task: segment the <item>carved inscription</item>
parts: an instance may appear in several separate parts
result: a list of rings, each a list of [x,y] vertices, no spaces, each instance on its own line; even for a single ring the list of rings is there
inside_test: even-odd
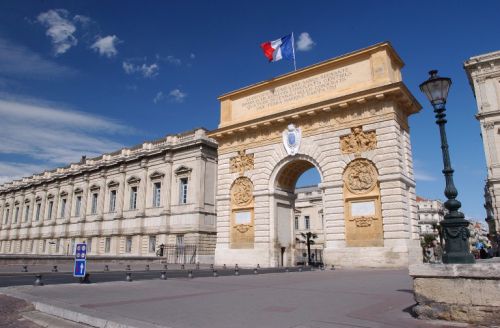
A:
[[[245,171],[254,169],[254,154],[245,154],[245,150],[242,150],[238,152],[238,156],[230,158],[230,165],[231,173],[239,172],[242,176]]]
[[[376,132],[372,131],[364,132],[361,126],[358,126],[351,129],[352,133],[348,135],[342,136],[340,140],[341,145],[341,149],[344,154],[349,153],[353,153],[360,154],[361,152],[375,149],[377,144],[376,136]]]
[[[347,67],[327,72],[305,79],[296,82],[281,86],[271,90],[250,96],[243,101],[241,105],[243,109],[256,111],[275,106],[296,101],[302,98],[318,95],[326,91],[335,90],[344,83],[345,83],[352,74],[348,67]]]

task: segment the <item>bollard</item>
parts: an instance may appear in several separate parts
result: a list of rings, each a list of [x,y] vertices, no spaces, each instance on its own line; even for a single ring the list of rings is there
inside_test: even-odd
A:
[[[237,276],[239,276],[239,269],[236,265],[234,272],[234,275]]]
[[[324,265],[321,265],[320,268],[321,271],[324,271],[325,269]]]
[[[181,270],[184,270],[185,269],[185,265],[183,264],[181,264]]]
[[[212,264],[210,264],[210,269],[214,270],[212,269],[214,269],[214,265]]]
[[[127,271],[130,271],[131,269],[130,265],[127,265],[126,268]]]
[[[104,266],[104,271],[109,271],[109,266],[107,265]]]
[[[42,276],[41,274],[37,274],[36,276],[35,274],[36,279],[34,283],[35,286],[42,286],[44,285],[42,281]]]
[[[235,270],[239,270],[238,264],[235,264]]]
[[[166,271],[161,271],[161,274],[160,279],[165,280],[167,280],[167,276]]]
[[[198,263],[200,262],[196,263],[196,270],[199,270],[200,268],[200,264]]]
[[[166,264],[164,264],[164,270],[167,270],[168,269],[168,265]]]
[[[213,272],[213,277],[217,277],[218,275],[217,270],[214,269]]]
[[[303,270],[302,267],[299,267],[298,270],[300,272],[304,271]]]
[[[332,263],[330,271],[331,270],[335,270],[335,268],[333,264]]]
[[[223,270],[224,270],[228,269],[226,268],[226,264],[223,264]]]
[[[80,284],[89,284],[91,283],[90,278],[90,274],[86,273],[84,277],[81,277],[79,278]]]
[[[256,268],[255,267],[253,273],[256,274],[258,274],[258,269]]]
[[[57,265],[54,265],[52,271],[53,272],[58,272],[58,268]]]
[[[131,272],[127,272],[126,275],[126,280],[127,282],[131,282],[132,281]]]
[[[289,268],[287,267],[286,266],[285,272],[289,272]]]
[[[149,271],[150,269],[150,267],[148,263],[145,267],[145,271]]]
[[[258,263],[257,265],[257,269],[260,269],[260,265]]]
[[[22,272],[28,272],[28,268],[27,265],[23,265],[22,270]]]
[[[192,279],[193,277],[193,271],[192,270],[188,270],[188,278]]]

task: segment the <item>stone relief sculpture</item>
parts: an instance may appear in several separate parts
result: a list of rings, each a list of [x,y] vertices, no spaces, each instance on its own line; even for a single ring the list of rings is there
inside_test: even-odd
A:
[[[250,205],[253,199],[253,185],[250,179],[246,177],[240,177],[235,180],[231,189],[231,198],[233,206],[242,207]]]
[[[376,132],[372,131],[364,132],[361,126],[358,126],[351,129],[351,134],[342,136],[340,141],[341,149],[344,154],[349,153],[354,153],[358,154],[364,151],[375,149],[377,144],[376,137]]]
[[[231,173],[239,172],[242,175],[245,171],[252,170],[254,167],[254,154],[247,154],[246,155],[245,150],[240,150],[237,156],[231,158],[230,161],[230,167]]]
[[[372,225],[372,221],[377,219],[376,217],[370,216],[361,216],[357,217],[353,217],[348,221],[354,221],[356,225],[356,227],[368,227]]]
[[[355,194],[361,194],[366,193],[370,191],[376,186],[377,180],[377,171],[375,167],[372,162],[366,159],[356,159],[349,163],[344,173],[344,182],[346,186],[349,191]]]

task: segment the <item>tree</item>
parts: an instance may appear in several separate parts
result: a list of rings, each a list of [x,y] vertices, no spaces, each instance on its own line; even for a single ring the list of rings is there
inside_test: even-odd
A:
[[[312,264],[311,255],[311,248],[310,246],[315,244],[315,239],[318,237],[316,233],[308,232],[306,233],[300,233],[302,239],[300,238],[296,238],[296,242],[302,244],[306,244],[307,248],[308,264],[310,265]]]

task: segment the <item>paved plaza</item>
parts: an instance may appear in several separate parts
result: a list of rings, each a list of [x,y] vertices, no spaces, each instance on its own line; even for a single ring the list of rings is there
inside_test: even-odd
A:
[[[85,285],[76,284],[58,285],[48,285],[41,287],[26,286],[3,288],[0,292],[30,301],[40,310],[97,326],[112,326],[192,328],[199,327],[237,328],[264,327],[324,328],[343,327],[445,327],[439,322],[421,321],[413,318],[408,311],[414,303],[410,278],[406,270],[342,270],[335,270],[262,274],[256,275],[196,278],[192,279],[182,278],[163,280],[158,279],[128,282],[116,282]]]

